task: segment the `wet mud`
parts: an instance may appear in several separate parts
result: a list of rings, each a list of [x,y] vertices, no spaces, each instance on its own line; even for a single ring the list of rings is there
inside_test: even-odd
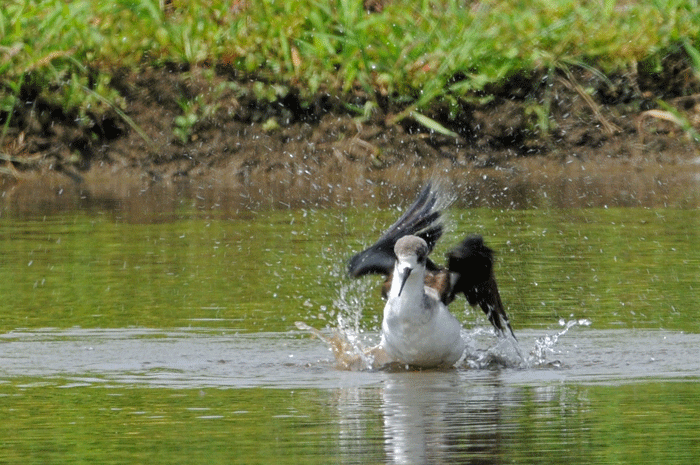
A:
[[[361,118],[347,106],[369,100],[359,94],[345,100],[321,93],[313,104],[304,104],[293,90],[269,103],[260,100],[246,83],[235,83],[223,72],[207,76],[195,69],[148,69],[138,73],[116,72],[112,80],[125,99],[125,116],[113,113],[87,124],[45,102],[34,102],[15,116],[4,139],[1,184],[4,201],[19,209],[45,203],[106,202],[133,198],[168,203],[168,199],[184,196],[205,204],[226,204],[232,209],[335,205],[356,202],[389,203],[411,193],[428,178],[440,177],[456,185],[466,206],[508,207],[598,205],[653,206],[697,204],[700,181],[700,157],[693,127],[700,118],[700,86],[677,61],[670,61],[661,76],[636,70],[628,75],[604,78],[587,73],[517,76],[490,92],[490,102],[462,106],[457,117],[449,118],[446,109],[438,107],[425,114],[456,134],[443,136],[410,118],[396,119],[401,109],[387,105]],[[194,102],[187,111],[197,116],[183,124],[184,102]],[[659,98],[677,110],[672,113],[659,108]]]

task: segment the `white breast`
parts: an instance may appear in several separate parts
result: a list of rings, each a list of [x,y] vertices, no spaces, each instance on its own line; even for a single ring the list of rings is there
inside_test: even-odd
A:
[[[461,358],[465,345],[461,335],[461,325],[442,303],[433,289],[427,288],[422,298],[407,299],[403,296],[390,298],[385,306],[381,345],[394,361],[419,366],[451,366]]]

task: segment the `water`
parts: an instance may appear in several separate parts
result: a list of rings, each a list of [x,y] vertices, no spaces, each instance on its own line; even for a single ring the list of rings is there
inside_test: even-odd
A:
[[[457,369],[413,371],[340,370],[327,344],[297,327],[297,321],[318,328],[329,338],[336,326],[360,348],[376,344],[382,304],[376,278],[350,282],[344,276],[344,260],[376,237],[396,216],[398,209],[360,205],[329,209],[240,210],[181,198],[165,210],[115,201],[60,208],[4,209],[0,216],[0,407],[0,463],[299,463],[560,463],[695,463],[700,456],[696,435],[700,427],[700,377],[698,304],[700,297],[700,216],[695,208],[632,208],[452,209],[449,223],[451,231],[441,243],[440,255],[464,233],[480,232],[498,253],[497,278],[524,356],[520,361],[495,339],[484,316],[460,303],[452,304],[470,341],[467,359]]]
[[[389,371],[371,370],[358,373],[337,369],[335,358],[319,340],[299,336],[297,332],[242,334],[225,331],[208,331],[187,329],[159,330],[141,328],[88,330],[76,328],[65,330],[10,331],[0,337],[3,349],[2,373],[5,379],[38,378],[42,384],[62,385],[68,379],[73,386],[118,388],[126,386],[183,389],[210,388],[245,388],[270,387],[288,389],[339,389],[384,383],[388,373],[403,372],[399,368]],[[513,356],[504,358],[505,349],[483,341],[481,348],[470,347],[468,359],[456,369],[465,380],[480,381],[484,376],[491,378],[496,371],[501,382],[509,384],[558,382],[599,383],[639,382],[653,378],[680,380],[697,377],[699,371],[696,353],[700,343],[700,335],[658,330],[596,330],[570,323],[570,327],[552,331],[523,330],[519,332],[521,343],[527,354],[523,362]],[[423,370],[446,373],[452,370]],[[470,334],[478,340],[477,330]]]

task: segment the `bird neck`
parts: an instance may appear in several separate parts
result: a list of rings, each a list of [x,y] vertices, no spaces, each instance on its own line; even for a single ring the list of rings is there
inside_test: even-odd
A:
[[[394,276],[392,280],[389,298],[398,298],[403,301],[410,301],[421,302],[425,292],[424,288],[425,274],[425,268],[421,266],[414,267],[401,291],[401,285],[400,270],[398,266],[394,269]]]

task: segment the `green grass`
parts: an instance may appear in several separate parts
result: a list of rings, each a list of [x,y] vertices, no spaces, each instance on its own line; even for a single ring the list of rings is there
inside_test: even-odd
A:
[[[3,135],[12,121],[12,109],[39,99],[57,106],[87,126],[95,123],[105,112],[128,111],[127,104],[112,84],[114,69],[137,69],[175,63],[193,67],[226,69],[245,82],[258,82],[256,95],[272,101],[295,87],[304,102],[320,92],[345,97],[358,94],[378,106],[400,112],[394,120],[441,105],[455,114],[465,102],[485,102],[491,97],[489,91],[519,73],[584,67],[604,74],[627,70],[638,63],[657,68],[663,56],[673,50],[692,50],[700,44],[700,6],[693,0],[622,1],[602,0],[457,1],[453,0],[394,0],[380,13],[368,14],[359,0],[239,1],[200,1],[116,0],[100,2],[83,0],[10,0],[0,11],[0,122],[4,123]],[[186,140],[189,121],[184,121],[182,138]],[[366,110],[358,105],[358,115]]]

